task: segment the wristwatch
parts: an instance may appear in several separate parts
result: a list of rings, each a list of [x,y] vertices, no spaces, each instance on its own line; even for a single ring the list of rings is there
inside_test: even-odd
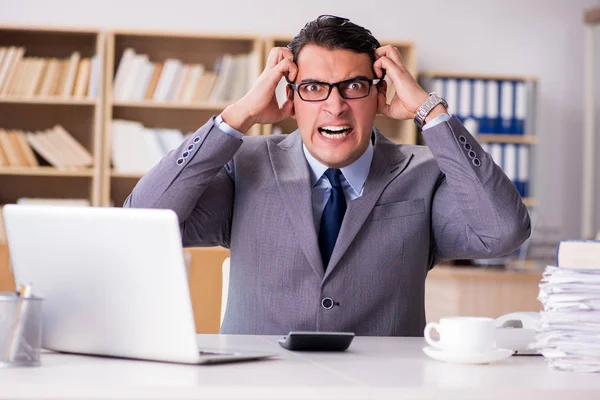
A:
[[[425,124],[425,119],[432,109],[439,104],[442,104],[446,108],[448,108],[448,105],[445,99],[444,99],[438,94],[434,92],[431,92],[428,99],[424,103],[417,111],[414,120],[415,124],[420,128]]]

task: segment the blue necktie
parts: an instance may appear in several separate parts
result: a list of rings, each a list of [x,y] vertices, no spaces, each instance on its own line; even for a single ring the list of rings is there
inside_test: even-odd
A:
[[[319,245],[324,267],[326,270],[342,224],[344,215],[346,211],[346,202],[343,190],[341,185],[340,178],[342,174],[340,169],[334,169],[328,168],[324,174],[332,185],[329,198],[324,209],[320,223],[319,240]]]

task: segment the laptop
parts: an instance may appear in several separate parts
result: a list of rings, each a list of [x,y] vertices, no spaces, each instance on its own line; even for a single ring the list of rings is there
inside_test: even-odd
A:
[[[7,238],[16,285],[31,283],[34,294],[44,298],[42,345],[46,349],[63,352],[192,364],[205,364],[262,359],[277,355],[263,352],[242,352],[225,349],[198,349],[194,319],[177,215],[170,210],[51,206],[45,205],[7,205],[3,208]]]

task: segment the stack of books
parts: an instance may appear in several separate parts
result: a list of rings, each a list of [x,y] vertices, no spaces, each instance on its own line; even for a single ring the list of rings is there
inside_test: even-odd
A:
[[[600,241],[561,241],[558,246],[558,265],[546,267],[540,286],[538,299],[544,304],[534,346],[549,362],[550,369],[584,372],[600,372]]]
[[[143,126],[140,122],[125,120],[113,120],[111,124],[111,158],[112,164],[116,172],[122,173],[143,174],[147,172],[172,150],[179,146],[191,132],[185,133],[177,129],[157,128],[148,128]]]
[[[219,57],[213,69],[209,70],[204,64],[187,64],[178,59],[170,58],[163,61],[152,62],[147,54],[139,54],[132,48],[126,48],[119,62],[114,81],[113,97],[115,101],[144,101],[188,104],[205,102],[214,103],[237,100],[245,94],[254,80],[255,54],[225,54]]]
[[[8,130],[0,129],[0,167],[35,167],[47,164],[57,168],[70,169],[89,167],[93,165],[93,158],[90,152],[82,145],[64,128],[59,124],[52,128],[42,131],[31,132],[19,130]]]
[[[97,56],[89,58],[82,57],[79,52],[73,52],[69,58],[35,57],[26,57],[26,47],[0,47],[0,97],[42,97],[46,96],[68,98],[95,98],[98,93],[100,71],[101,65]]]

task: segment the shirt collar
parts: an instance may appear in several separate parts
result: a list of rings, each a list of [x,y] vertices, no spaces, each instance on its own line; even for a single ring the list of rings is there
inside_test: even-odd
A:
[[[341,169],[343,176],[357,194],[361,195],[367,177],[369,172],[371,163],[373,156],[373,145],[371,139],[366,150],[355,162]],[[303,143],[303,151],[310,168],[311,176],[311,187],[315,186],[328,168],[313,157]]]

